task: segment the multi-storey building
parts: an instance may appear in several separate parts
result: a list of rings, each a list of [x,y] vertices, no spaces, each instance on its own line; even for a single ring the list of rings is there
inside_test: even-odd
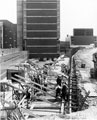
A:
[[[7,20],[0,20],[0,48],[12,48],[17,47],[17,31],[16,28],[17,30],[16,24],[14,24]]]
[[[97,37],[93,36],[93,29],[74,29],[73,32],[73,36],[71,36],[71,45],[88,45],[92,44],[96,42],[96,38]]]
[[[29,54],[29,58],[53,58],[58,56],[59,54],[59,47],[60,29],[60,0],[18,0],[17,5],[17,33],[18,47],[28,50]]]

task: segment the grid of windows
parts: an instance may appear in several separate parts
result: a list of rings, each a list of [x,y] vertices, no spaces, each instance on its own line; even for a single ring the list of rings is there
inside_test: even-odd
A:
[[[60,5],[59,7],[60,0],[23,0],[22,9],[22,15],[19,17],[23,16],[24,17],[20,19],[22,20],[23,18],[23,23],[20,25],[23,25],[23,43],[25,47],[25,49],[29,51],[29,54],[33,54],[35,51],[38,55],[38,53],[57,53],[57,47],[55,48],[52,47],[54,46],[58,46],[58,42],[57,42],[59,38],[60,34],[60,23],[59,19],[60,15],[59,16],[60,10]],[[32,46],[33,47],[28,48],[30,42],[30,46]],[[40,49],[39,47],[36,47],[40,45]],[[39,50],[34,50],[37,49]],[[36,39],[36,43],[35,41]]]

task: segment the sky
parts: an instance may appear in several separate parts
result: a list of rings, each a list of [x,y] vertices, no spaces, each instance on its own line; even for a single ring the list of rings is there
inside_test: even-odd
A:
[[[94,35],[96,35],[97,37],[97,0],[60,0],[60,37],[61,35],[60,40],[65,40],[65,38],[67,34],[69,35],[73,35],[73,29],[76,28],[93,28],[94,30]],[[17,21],[17,7],[16,0],[0,0],[0,19],[6,19],[14,23],[18,22]]]

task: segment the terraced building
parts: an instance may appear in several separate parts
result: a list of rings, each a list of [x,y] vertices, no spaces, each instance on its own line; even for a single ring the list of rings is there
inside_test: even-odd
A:
[[[29,58],[53,58],[58,56],[59,54],[59,48],[60,30],[60,0],[17,0],[17,31],[18,47],[22,48],[29,51]]]

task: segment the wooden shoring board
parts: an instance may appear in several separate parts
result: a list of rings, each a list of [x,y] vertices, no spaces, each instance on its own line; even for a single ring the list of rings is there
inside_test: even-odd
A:
[[[44,98],[41,98],[34,95],[35,98],[36,96],[36,98],[48,103],[57,107],[59,106],[55,103],[53,103]]]
[[[55,106],[57,107],[59,106],[55,103],[53,103],[44,98],[41,98],[37,96],[33,95],[36,99],[39,99],[50,104]]]
[[[60,111],[58,108],[57,110],[51,109],[34,109],[33,112],[45,112],[43,113],[48,112],[49,113],[50,112],[55,113],[59,113]]]

